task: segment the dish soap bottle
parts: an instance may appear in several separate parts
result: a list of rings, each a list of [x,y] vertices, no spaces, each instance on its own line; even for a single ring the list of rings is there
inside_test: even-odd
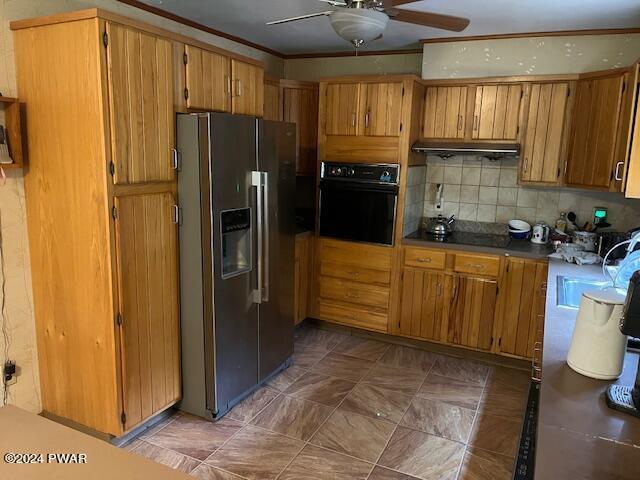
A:
[[[565,212],[561,212],[560,217],[556,220],[555,225],[555,229],[559,231],[564,233],[566,230],[567,225],[566,214]]]

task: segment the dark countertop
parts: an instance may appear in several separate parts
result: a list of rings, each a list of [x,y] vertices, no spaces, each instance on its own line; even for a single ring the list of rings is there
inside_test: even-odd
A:
[[[640,479],[640,419],[608,408],[603,395],[606,387],[612,383],[633,385],[638,363],[638,355],[630,352],[626,354],[623,374],[616,382],[591,379],[575,372],[565,363],[578,310],[556,306],[557,289],[556,280],[558,275],[602,280],[601,266],[578,266],[550,258],[547,292],[542,370],[535,473],[535,480],[582,479],[602,480],[607,479]]]
[[[455,241],[460,243],[443,242],[434,240],[432,235],[427,234],[424,230],[420,230],[402,239],[402,245],[407,245],[458,250],[471,252],[504,255],[533,259],[545,259],[553,250],[551,245],[539,245],[531,243],[529,240],[521,240],[511,239],[505,236],[499,235],[482,234],[469,232],[455,232]],[[485,245],[481,245],[461,242],[475,242],[480,238]]]

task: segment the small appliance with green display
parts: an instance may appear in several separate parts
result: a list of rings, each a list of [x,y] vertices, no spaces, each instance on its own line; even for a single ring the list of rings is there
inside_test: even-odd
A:
[[[593,220],[594,225],[596,225],[600,223],[603,223],[607,221],[607,208],[603,207],[594,207],[594,222]]]

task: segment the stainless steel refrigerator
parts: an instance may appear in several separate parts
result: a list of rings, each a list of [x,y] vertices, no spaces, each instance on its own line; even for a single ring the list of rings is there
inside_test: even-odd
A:
[[[181,409],[203,417],[218,418],[270,376],[287,366],[293,351],[294,305],[295,162],[296,148],[295,125],[221,113],[177,114],[177,139],[179,159],[178,190],[181,218],[179,231],[180,253],[182,359],[183,391]]]

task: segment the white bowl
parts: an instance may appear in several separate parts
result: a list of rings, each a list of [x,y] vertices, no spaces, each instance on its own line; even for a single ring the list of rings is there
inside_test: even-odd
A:
[[[531,225],[524,221],[515,219],[508,222],[508,226],[510,230],[515,231],[527,231],[531,230]]]

